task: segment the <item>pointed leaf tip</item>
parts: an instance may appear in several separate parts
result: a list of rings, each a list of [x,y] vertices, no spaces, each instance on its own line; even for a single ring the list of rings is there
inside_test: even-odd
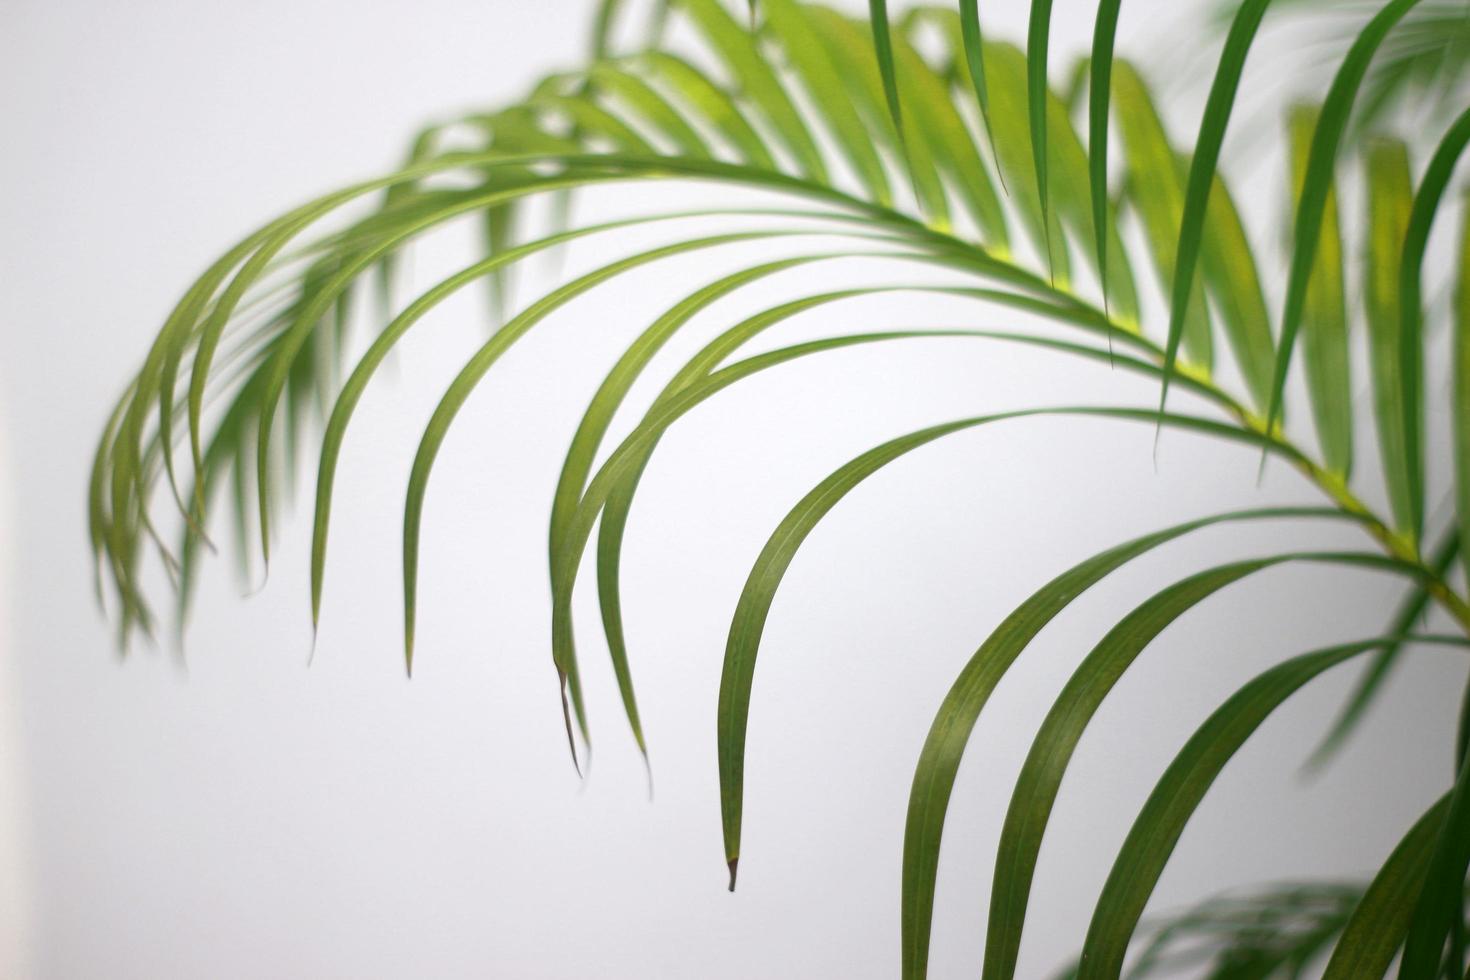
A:
[[[1204,222],[1225,135],[1247,57],[1270,0],[1244,0],[1234,18],[1221,55],[1202,116],[1194,154],[1189,165],[1169,302],[1169,323],[1160,393],[1160,413],[1164,411],[1170,384],[1178,372],[1177,361],[1204,236]]]
[[[579,779],[584,776],[578,756],[567,689],[567,671],[558,668],[557,672],[564,723],[572,762]]]
[[[729,858],[728,864],[729,874],[729,883],[728,890],[733,893],[736,890],[738,862],[738,857]]]

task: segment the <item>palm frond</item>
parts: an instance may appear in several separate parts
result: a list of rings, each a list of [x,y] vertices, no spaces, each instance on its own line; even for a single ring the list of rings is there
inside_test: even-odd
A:
[[[916,768],[906,824],[904,874],[904,956],[910,972],[922,975],[926,963],[937,866],[949,798],[970,733],[998,683],[1036,635],[1074,599],[1134,558],[1187,533],[1219,523],[1272,518],[1343,518],[1341,512],[1331,509],[1281,508],[1230,513],[1192,521],[1125,543],[1081,563],[1051,581],[1008,616],[985,641],[958,676],[935,717]],[[1008,954],[997,946],[1003,923],[994,929],[986,947],[992,963],[1001,964],[1014,960],[1014,949]],[[1001,914],[1002,902],[992,903],[992,921]],[[1024,906],[1026,894],[1018,894],[1018,900]]]
[[[155,630],[148,586],[161,573],[178,591],[182,618],[218,500],[229,497],[237,539],[252,537],[267,563],[282,499],[293,492],[295,450],[320,428],[309,594],[313,628],[321,620],[337,467],[356,408],[381,365],[428,314],[473,283],[489,287],[496,328],[465,360],[429,418],[407,478],[402,551],[405,666],[413,669],[420,540],[434,464],[460,411],[506,353],[562,306],[621,276],[683,256],[759,243],[768,254],[718,278],[685,285],[624,349],[582,414],[556,484],[547,543],[552,596],[551,647],[573,759],[591,740],[571,600],[594,529],[600,617],[627,722],[640,752],[648,753],[622,621],[620,557],[640,478],[670,425],[732,385],[799,359],[864,344],[985,340],[1067,354],[1158,381],[1158,407],[1042,406],[976,414],[897,436],[839,467],[792,509],[761,550],[732,616],[717,710],[721,811],[732,889],[741,852],[747,723],[763,629],[786,569],[819,520],[867,477],[923,446],[997,422],[1083,418],[1138,422],[1251,446],[1283,460],[1325,499],[1325,506],[1257,508],[1196,519],[1120,545],[1077,564],[1039,589],[985,639],[942,701],[915,769],[903,847],[901,963],[904,977],[925,976],[945,814],[970,734],[1001,678],[1065,606],[1131,560],[1197,529],[1240,521],[1330,518],[1362,530],[1377,552],[1284,552],[1203,570],[1161,589],[1103,636],[1053,704],[1017,781],[998,846],[985,952],[986,977],[1014,976],[1040,843],[1072,754],[1112,687],[1161,630],[1230,583],[1290,561],[1389,571],[1415,586],[1385,636],[1286,660],[1241,688],[1180,749],[1125,841],[1086,938],[1080,975],[1117,977],[1169,855],[1199,801],[1233,753],[1286,698],[1340,662],[1375,655],[1318,758],[1348,735],[1411,640],[1414,621],[1433,603],[1470,634],[1470,607],[1451,574],[1470,515],[1470,237],[1458,254],[1450,381],[1457,519],[1437,519],[1425,423],[1436,387],[1425,377],[1424,340],[1441,274],[1426,257],[1436,217],[1460,203],[1447,192],[1470,132],[1470,112],[1439,133],[1398,132],[1359,146],[1353,120],[1377,113],[1395,65],[1420,63],[1429,16],[1411,0],[1382,4],[1352,40],[1329,87],[1283,120],[1291,200],[1285,255],[1257,246],[1237,206],[1222,149],[1268,0],[1239,4],[1191,142],[1168,133],[1144,64],[1114,55],[1120,3],[1100,2],[1090,51],[1063,94],[1048,84],[1051,3],[1033,2],[1025,48],[990,38],[974,0],[891,11],[873,0],[866,21],[815,3],[776,0],[733,10],[719,0],[655,3],[645,46],[622,54],[623,3],[599,4],[588,64],[538,80],[520,101],[422,129],[398,169],[298,206],[241,240],[186,290],[105,424],[89,483],[88,518],[100,594],[115,599],[121,637]],[[1336,892],[1307,926],[1230,933],[1212,952],[1250,975],[1338,940],[1328,976],[1389,962],[1403,944],[1406,976],[1438,971],[1446,944],[1458,972],[1470,801],[1463,750],[1451,794],[1414,828],[1364,893]],[[624,439],[604,446],[659,351],[719,301],[791,274],[859,257],[896,273],[846,290],[816,287],[728,326],[673,373]],[[819,307],[897,293],[947,296],[1066,331],[937,328],[920,322],[748,352],[753,341]],[[486,254],[400,305],[394,295],[399,257],[421,237],[460,220],[480,221]],[[576,222],[568,200],[659,181],[718,185],[721,206]],[[1379,457],[1391,519],[1354,482],[1353,319],[1365,318]],[[585,239],[608,249],[600,263],[515,310],[508,277],[525,261]],[[1292,351],[1300,335],[1316,450],[1304,448],[1284,422]],[[377,281],[385,322],[356,353],[346,335],[362,285]],[[1165,411],[1174,387],[1191,392],[1201,413]],[[1340,180],[1339,159],[1363,157],[1366,180]],[[1120,135],[1121,181],[1109,169],[1110,126]],[[615,244],[636,229],[657,238],[625,253]],[[664,16],[679,17],[686,40],[664,43]],[[1279,331],[1273,331],[1267,296],[1284,295]],[[1150,303],[1167,311],[1157,330],[1143,324]],[[1132,272],[1140,260],[1154,266],[1152,289]],[[538,201],[560,216],[537,228]],[[1085,142],[1077,120],[1087,84]],[[1362,230],[1338,213],[1367,213]]]

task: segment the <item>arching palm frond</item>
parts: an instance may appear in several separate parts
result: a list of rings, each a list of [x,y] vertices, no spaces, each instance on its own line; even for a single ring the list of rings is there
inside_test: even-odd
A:
[[[1015,976],[1035,865],[1058,789],[1090,719],[1137,657],[1164,628],[1233,582],[1288,562],[1375,569],[1404,580],[1409,597],[1386,635],[1289,659],[1254,679],[1217,710],[1179,752],[1125,840],[1083,943],[1079,976],[1118,976],[1156,881],[1193,810],[1235,751],[1287,697],[1335,665],[1366,654],[1372,661],[1319,759],[1347,736],[1403,650],[1470,643],[1470,605],[1453,584],[1470,497],[1470,240],[1458,242],[1452,311],[1423,303],[1452,282],[1424,281],[1429,233],[1465,216],[1449,185],[1470,134],[1470,112],[1435,133],[1383,133],[1364,143],[1350,124],[1378,97],[1384,63],[1424,29],[1414,0],[1378,5],[1348,46],[1319,102],[1294,107],[1281,126],[1292,206],[1285,254],[1252,241],[1221,163],[1240,84],[1269,2],[1248,0],[1237,8],[1196,130],[1169,133],[1141,65],[1113,53],[1120,3],[1100,2],[1090,61],[1072,77],[1089,80],[1084,141],[1070,99],[1049,87],[1050,3],[1035,0],[1025,50],[988,36],[976,2],[911,6],[895,16],[874,0],[868,22],[814,3],[772,0],[734,11],[716,0],[655,4],[653,37],[676,17],[689,43],[613,53],[619,3],[602,4],[589,65],[540,80],[521,101],[423,131],[400,169],[297,207],[248,236],[202,275],[179,302],[106,424],[93,467],[88,509],[100,585],[115,598],[122,637],[156,624],[146,590],[154,555],[187,601],[215,498],[228,492],[241,544],[253,531],[266,561],[279,506],[292,481],[283,448],[321,428],[309,595],[315,623],[326,582],[337,463],[358,403],[384,361],[423,317],[459,291],[486,282],[499,309],[508,309],[508,276],[519,263],[585,237],[606,245],[610,259],[509,314],[467,359],[432,414],[409,473],[403,530],[404,658],[413,667],[420,531],[436,457],[461,408],[505,353],[561,306],[623,274],[686,254],[760,241],[793,249],[682,293],[625,349],[582,415],[556,486],[548,538],[553,650],[573,756],[590,741],[570,601],[592,534],[602,623],[629,726],[645,747],[620,607],[620,549],[640,478],[665,431],[695,406],[767,368],[849,346],[943,336],[1038,347],[1153,377],[1160,383],[1157,407],[1052,406],[972,416],[898,436],[843,465],[798,503],[763,548],[733,614],[718,705],[720,790],[731,887],[739,864],[747,716],[763,626],[783,574],[812,528],[858,483],[909,453],[977,427],[1024,417],[1124,420],[1259,447],[1322,492],[1321,508],[1261,508],[1204,517],[1108,549],[1047,582],[984,639],[941,703],[916,767],[903,846],[902,975],[925,976],[937,870],[949,798],[973,727],[1003,675],[1062,608],[1134,558],[1201,527],[1233,522],[1332,519],[1362,530],[1369,552],[1277,553],[1201,571],[1158,591],[1101,638],[1051,707],[1013,790],[995,864],[983,970],[987,978]],[[1444,802],[1424,816],[1364,893],[1335,891],[1273,932],[1308,936],[1313,952],[1336,942],[1329,975],[1384,968],[1402,944],[1404,977],[1431,977],[1445,955],[1462,971],[1463,882],[1470,857],[1470,770],[1463,765]],[[810,293],[732,324],[673,374],[626,438],[606,448],[607,435],[657,352],[704,308],[782,273],[855,255],[888,263],[893,282]],[[809,310],[907,289],[1042,317],[1073,335],[907,327],[748,352],[749,343]],[[488,254],[396,308],[394,261],[419,236],[464,217],[482,220]],[[568,199],[661,180],[720,185],[730,203],[690,213],[656,210],[595,224],[572,223]],[[1361,294],[1379,452],[1354,461],[1353,332]],[[387,321],[353,357],[343,338],[360,283],[377,280]],[[1442,380],[1451,386],[1453,446],[1429,445],[1423,419]],[[1458,515],[1438,518],[1427,455],[1450,452]],[[1451,365],[1425,365],[1426,320],[1444,316],[1455,342]],[[1391,509],[1382,516],[1354,490],[1353,474],[1378,465]],[[1290,363],[1301,346],[1306,399],[1284,427]],[[1414,635],[1415,621],[1431,603],[1465,636]],[[1267,951],[1289,966],[1295,953],[1247,929],[1226,946]],[[1191,390],[1207,414],[1178,413],[1165,400],[1171,386]],[[632,229],[661,234],[661,244],[623,253],[615,243]],[[555,219],[533,232],[528,203],[545,198]],[[163,514],[179,511],[182,544],[166,544]],[[1214,365],[1228,356],[1243,384],[1234,391]],[[1150,289],[1167,317],[1143,324]],[[1235,906],[1196,915],[1195,924],[1236,915]],[[1267,289],[1282,286],[1279,317]]]

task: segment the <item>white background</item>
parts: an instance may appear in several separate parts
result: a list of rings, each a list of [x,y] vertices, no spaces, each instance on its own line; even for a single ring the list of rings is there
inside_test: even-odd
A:
[[[1055,572],[1123,538],[1213,510],[1315,499],[1281,466],[1256,485],[1256,453],[1166,434],[1155,468],[1149,427],[1039,419],[953,437],[904,459],[848,497],[814,534],[790,571],[766,629],[751,718],[741,890],[727,894],[719,831],[712,714],[726,626],[749,564],[787,507],[837,464],[887,437],[935,421],[1023,405],[1088,402],[1152,405],[1152,386],[1096,366],[970,341],[931,341],[842,353],[781,369],[719,397],[677,427],[661,448],[628,532],[625,612],[658,789],[652,803],[614,696],[589,593],[578,600],[597,754],[585,786],[568,765],[548,650],[545,524],[560,459],[582,407],[618,351],[664,304],[770,247],[691,258],[642,272],[568,306],[490,374],[447,441],[428,496],[416,677],[403,679],[397,548],[408,463],[428,411],[484,327],[478,294],[436,313],[364,401],[343,458],[320,644],[307,670],[306,514],[286,519],[267,588],[218,559],[208,566],[183,669],[170,651],[138,648],[122,663],[92,598],[82,501],[93,438],[173,300],[208,260],[283,207],[392,165],[421,122],[519,95],[542,72],[580,59],[591,14],[582,0],[380,3],[6,0],[0,11],[0,616],[0,975],[22,977],[894,977],[897,969],[899,855],[909,778],[930,719],[955,672],[1003,615]],[[1172,753],[1219,700],[1263,667],[1309,647],[1380,632],[1398,587],[1375,576],[1290,567],[1239,584],[1190,614],[1154,644],[1097,717],[1063,789],[1037,878],[1020,972],[1039,977],[1073,953],[1126,827]],[[1410,663],[1335,771],[1308,784],[1298,769],[1352,679],[1340,669],[1291,702],[1231,764],[1186,834],[1158,890],[1158,909],[1252,881],[1368,874],[1446,782],[1462,666],[1431,652]],[[1058,619],[1004,684],[978,728],[953,798],[937,902],[933,976],[973,976],[978,969],[993,848],[1016,768],[1066,673],[1124,610],[1190,569],[1292,546],[1368,546],[1348,531],[1279,525],[1204,532],[1134,564]],[[1002,314],[901,298],[803,319],[784,339],[895,325],[1012,325]],[[804,273],[711,309],[654,366],[660,377],[732,318],[812,287]],[[1198,22],[1161,2],[1126,4],[1122,37],[1135,53],[1159,52]],[[1054,64],[1086,46],[1092,4],[1057,3]],[[453,236],[415,258],[421,284],[467,256]],[[1281,201],[1274,174],[1254,169],[1241,195],[1268,218]],[[986,11],[994,35],[1020,38],[1025,5]],[[590,244],[566,257],[569,270],[610,255]],[[877,273],[833,265],[832,284]],[[1263,69],[1256,95],[1284,76]]]

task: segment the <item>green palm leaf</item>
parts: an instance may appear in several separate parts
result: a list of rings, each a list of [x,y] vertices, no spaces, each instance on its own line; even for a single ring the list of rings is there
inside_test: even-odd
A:
[[[1245,0],[1237,14],[1225,43],[1205,108],[1188,175],[1170,294],[1170,312],[1160,404],[1162,414],[1180,345],[1184,336],[1209,198],[1213,190],[1218,160],[1245,61],[1269,0]]]
[[[1360,721],[1401,658],[1402,644],[1388,643],[1374,656],[1327,734],[1307,764],[1309,769],[1318,769],[1337,752]],[[1389,626],[1388,635],[1406,635],[1423,616],[1432,599],[1425,582],[1415,584],[1400,605]],[[1428,567],[1433,576],[1443,577],[1459,553],[1460,541],[1458,534],[1451,534],[1433,554]]]
[[[886,0],[869,0],[869,8],[873,45],[882,81],[884,95],[893,127],[901,146],[905,145],[905,132],[902,105],[899,93]]]
[[[1407,933],[1415,902],[1423,888],[1436,838],[1447,814],[1450,798],[1447,793],[1417,821],[1390,855],[1370,885],[1348,921],[1324,973],[1324,980],[1349,980],[1354,977],[1385,976]]]
[[[949,212],[943,180],[936,166],[939,133],[914,132],[914,125],[900,138],[886,106],[886,97],[869,35],[864,26],[830,9],[801,5],[806,33],[797,30],[788,37],[785,50],[813,48],[811,39],[814,35],[831,53],[837,69],[856,102],[863,108],[867,125],[860,139],[872,141],[875,130],[907,169],[921,210],[936,227],[949,228]],[[932,122],[929,104],[937,81],[902,43],[895,45],[907,88],[913,97],[915,112],[923,108],[926,125]],[[998,238],[1004,240],[1003,219],[991,193],[980,225],[991,237],[999,227]],[[947,107],[951,105],[941,88],[940,101]],[[984,173],[975,172],[975,181],[984,183]],[[973,181],[963,185],[971,188],[969,197],[973,198]]]
[[[889,205],[892,199],[884,167],[875,149],[868,130],[848,92],[848,85],[830,58],[824,45],[811,43],[811,27],[799,6],[792,0],[767,0],[764,6],[768,22],[792,61],[814,104],[819,106],[837,140],[838,145],[860,179],[869,198]],[[892,57],[885,20],[882,28],[887,61],[880,55],[885,94],[892,83]],[[896,93],[890,95],[890,108],[896,112],[897,98]],[[895,115],[895,126],[901,126],[901,120]],[[879,29],[875,19],[875,32]]]
[[[1304,354],[1308,387],[1319,438],[1328,467],[1346,480],[1352,465],[1352,403],[1349,367],[1347,310],[1343,269],[1343,253],[1335,191],[1330,181],[1323,205],[1315,257],[1308,279],[1302,313]],[[1292,151],[1293,198],[1299,201],[1306,174],[1308,147],[1318,124],[1319,112],[1301,105],[1293,110],[1288,121]]]
[[[1124,140],[1127,169],[1127,200],[1139,213],[1156,270],[1166,287],[1175,280],[1178,241],[1182,224],[1185,168],[1179,162],[1141,80],[1127,62],[1117,65],[1118,119]],[[1207,372],[1212,362],[1211,326],[1202,280],[1195,280],[1182,329],[1182,344],[1194,360]]]
[[[1463,938],[1455,927],[1463,922],[1464,884],[1470,861],[1470,763],[1461,758],[1458,774],[1442,821],[1436,833],[1423,881],[1407,926],[1399,975],[1405,980],[1431,980],[1440,974],[1447,939],[1451,941],[1452,951],[1448,961],[1451,972],[1459,973],[1464,959]]]
[[[1470,219],[1461,219],[1465,221],[1460,250],[1455,312],[1453,358],[1453,420],[1456,456],[1455,463],[1456,498],[1461,540],[1470,539]],[[1470,581],[1470,554],[1462,553],[1461,558],[1468,581]]]
[[[740,28],[716,0],[680,0],[680,8],[694,20],[705,38],[715,49],[744,92],[770,122],[784,145],[795,157],[801,172],[819,181],[826,181],[827,170],[810,132],[778,78],[761,56],[751,36]]]
[[[993,155],[995,154],[995,143],[990,124],[990,113],[986,71],[984,65],[984,45],[979,16],[978,0],[959,0],[963,46],[967,67],[983,127]]]
[[[1031,148],[1043,231],[1049,231],[1048,158],[1049,103],[1050,92],[1047,76],[1051,7],[1051,0],[1031,0],[1026,50],[1027,78],[1026,89]],[[1049,263],[1052,259],[1052,248],[1048,240],[1046,251]]]
[[[1295,212],[1292,259],[1267,421],[1268,427],[1278,419],[1293,346],[1306,306],[1308,284],[1313,270],[1338,150],[1356,96],[1375,52],[1395,25],[1419,0],[1394,0],[1383,7],[1362,30],[1343,60],[1324,101],[1313,135],[1302,182],[1302,193]]]
[[[702,119],[706,120],[738,153],[741,161],[760,168],[775,169],[775,164],[769,149],[734,99],[698,68],[683,58],[671,52],[655,50],[640,54],[635,60],[647,65],[654,78],[668,85],[686,105]]]
[[[1090,63],[1089,109],[1089,185],[1093,207],[1094,241],[1100,278],[1103,284],[1105,305],[1107,301],[1106,257],[1108,244],[1105,232],[1107,191],[1109,101],[1111,96],[1114,47],[1121,0],[1100,0],[1096,18]]]
[[[1401,141],[1382,139],[1370,140],[1366,155],[1368,222],[1364,303],[1369,332],[1374,389],[1374,401],[1382,463],[1397,530],[1411,535],[1415,519],[1410,462],[1405,454],[1402,377],[1400,366],[1399,281],[1401,251],[1407,230],[1413,197],[1407,147]]]
[[[1224,766],[1244,742],[1281,703],[1318,675],[1350,658],[1399,638],[1385,638],[1336,646],[1290,659],[1253,679],[1210,716],[1178,754],[1152,792],[1129,833],[1103,889],[1083,947],[1079,979],[1118,975],[1135,927],[1165,865],[1188,820]],[[1435,642],[1465,645],[1463,637],[1433,638]]]

